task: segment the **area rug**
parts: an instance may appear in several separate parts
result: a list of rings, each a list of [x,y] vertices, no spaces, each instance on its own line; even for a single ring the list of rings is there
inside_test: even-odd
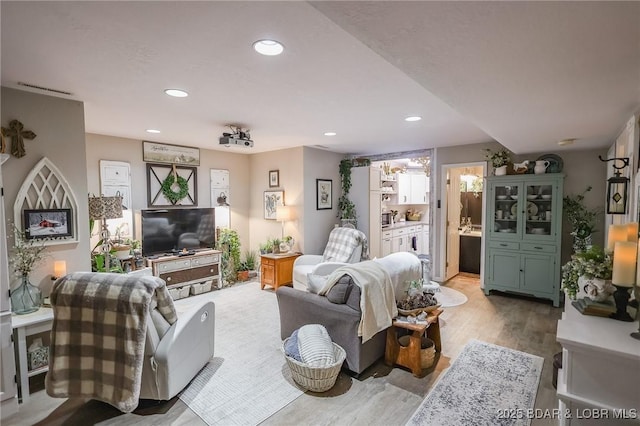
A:
[[[282,353],[277,302],[274,292],[260,290],[259,283],[250,283],[206,294],[215,302],[215,339],[214,358],[179,396],[207,425],[257,425],[304,393],[294,384]],[[190,298],[176,305],[190,304]],[[180,312],[186,306],[177,306]]]
[[[536,396],[544,359],[538,356],[475,340],[471,340],[463,349],[459,356],[439,380],[412,416],[406,425],[437,425],[442,426],[475,425],[511,425],[516,426],[529,425],[531,420],[527,418],[526,411],[534,408]]]
[[[451,307],[461,305],[467,302],[467,296],[462,293],[458,291],[441,285],[438,291],[434,294],[439,303],[444,307]]]

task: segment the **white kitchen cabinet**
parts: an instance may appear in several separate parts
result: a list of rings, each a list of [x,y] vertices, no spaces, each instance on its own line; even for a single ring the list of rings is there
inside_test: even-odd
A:
[[[384,257],[393,252],[392,247],[392,232],[390,231],[383,231],[382,234],[381,239],[382,237],[381,244],[381,256]]]
[[[403,205],[428,204],[428,197],[427,193],[428,189],[428,177],[422,173],[397,173],[397,204]]]
[[[410,175],[403,173],[397,173],[397,192],[398,204],[402,205],[411,204],[411,179]]]
[[[430,250],[429,248],[430,244],[429,237],[429,226],[427,225],[423,225],[422,227],[420,243],[420,254],[429,254]]]
[[[401,228],[392,230],[392,237],[391,242],[392,252],[410,251],[409,238],[409,227],[403,227]]]

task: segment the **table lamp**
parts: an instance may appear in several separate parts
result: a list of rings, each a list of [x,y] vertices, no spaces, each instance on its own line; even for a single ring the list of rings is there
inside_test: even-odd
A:
[[[629,298],[629,290],[634,286],[636,278],[636,269],[638,244],[634,242],[622,241],[624,242],[616,242],[614,246],[613,261],[612,283],[616,289],[613,295],[616,306],[616,312],[611,314],[610,318],[616,319],[621,321],[630,322],[634,319],[628,314],[627,309]]]
[[[282,226],[282,239],[284,239],[284,229],[286,221],[292,220],[293,216],[293,212],[291,206],[278,205],[276,208],[276,220],[281,222]]]
[[[102,227],[100,233],[100,237],[102,242],[101,251],[103,252],[105,260],[105,269],[108,273],[110,270],[109,262],[110,240],[109,241],[110,236],[107,224],[107,219],[121,218],[123,216],[122,211],[122,197],[118,192],[115,196],[105,197],[107,196],[93,197],[89,196],[89,217],[93,220],[102,220]]]

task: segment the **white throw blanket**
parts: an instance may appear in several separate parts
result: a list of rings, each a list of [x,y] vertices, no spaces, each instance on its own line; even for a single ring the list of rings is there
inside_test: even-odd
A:
[[[415,280],[420,280],[422,277],[422,266],[420,261],[416,255],[408,252],[396,252],[381,258],[374,259],[374,261],[384,269],[390,276],[395,295],[395,300],[402,300],[406,297],[410,281]]]
[[[361,290],[360,306],[361,310],[361,318],[357,334],[362,337],[362,341],[366,342],[379,332],[391,326],[392,319],[398,315],[391,279],[385,269],[372,260],[346,265],[337,269],[329,276],[325,285],[318,294],[325,295],[339,280],[345,274],[350,276],[355,284],[359,286]]]

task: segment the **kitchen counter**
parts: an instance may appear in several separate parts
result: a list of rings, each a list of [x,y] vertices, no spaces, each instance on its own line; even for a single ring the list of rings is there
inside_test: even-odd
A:
[[[418,221],[404,221],[406,222],[401,222],[385,227],[382,228],[383,231],[398,229],[408,227],[419,225],[428,226],[430,225],[426,222]]]
[[[476,237],[480,237],[482,236],[482,232],[480,230],[476,230],[467,232],[462,231],[459,231],[459,235],[462,237],[463,236]]]

